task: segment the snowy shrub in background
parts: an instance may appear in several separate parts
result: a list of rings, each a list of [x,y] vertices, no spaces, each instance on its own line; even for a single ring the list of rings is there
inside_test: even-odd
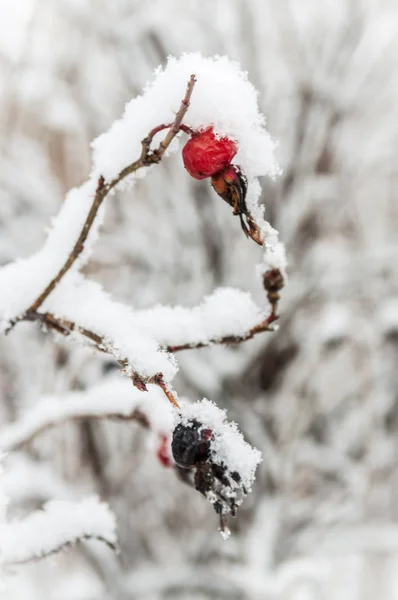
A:
[[[274,145],[265,128],[263,115],[259,114],[256,91],[236,64],[225,58],[206,59],[197,54],[170,59],[165,70],[158,69],[152,82],[139,97],[129,103],[122,118],[93,143],[93,165],[90,179],[80,187],[69,192],[42,249],[30,257],[5,266],[0,272],[0,317],[3,332],[8,333],[21,321],[33,321],[50,330],[113,356],[137,389],[93,390],[90,397],[69,396],[64,403],[45,400],[20,422],[1,432],[0,443],[3,449],[13,450],[47,428],[69,419],[105,417],[136,420],[158,434],[157,456],[165,466],[172,466],[181,477],[206,497],[220,516],[220,530],[227,537],[226,515],[234,515],[253,484],[261,455],[245,441],[235,425],[227,422],[225,413],[207,400],[195,404],[181,403],[171,384],[178,368],[174,352],[222,343],[239,343],[271,328],[277,318],[279,293],[284,284],[286,261],[283,247],[278,241],[278,233],[264,220],[263,209],[259,204],[260,190],[258,176],[278,174],[278,168],[273,155]],[[131,185],[170,152],[176,152],[184,138],[187,143],[184,158],[187,169],[196,179],[210,178],[214,189],[240,219],[245,235],[264,247],[262,274],[271,310],[258,308],[249,295],[234,289],[219,289],[193,309],[158,306],[146,311],[137,311],[116,301],[97,284],[85,278],[80,271],[89,258],[104,216],[105,199],[119,189]],[[47,555],[81,539],[97,538],[113,547],[115,542],[114,520],[107,507],[92,498],[79,504],[54,502],[20,522],[3,525],[0,550],[6,562],[17,563]],[[160,427],[156,424],[159,389],[169,410]],[[175,426],[172,433],[170,417],[170,404],[174,410]],[[37,535],[40,530],[46,530],[46,536]]]

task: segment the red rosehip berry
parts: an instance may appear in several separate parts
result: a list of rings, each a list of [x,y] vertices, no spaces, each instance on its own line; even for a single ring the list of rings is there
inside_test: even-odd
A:
[[[172,461],[169,455],[169,443],[168,436],[164,434],[160,434],[160,443],[157,449],[156,455],[158,459],[164,467],[168,467],[172,466]]]
[[[203,130],[194,132],[182,150],[183,161],[186,169],[193,178],[200,180],[211,176],[220,171],[230,164],[237,151],[237,143],[227,137],[217,137],[212,127]]]

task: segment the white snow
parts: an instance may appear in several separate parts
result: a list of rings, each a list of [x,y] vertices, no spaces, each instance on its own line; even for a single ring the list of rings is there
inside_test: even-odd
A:
[[[287,276],[286,270],[287,266],[286,252],[284,244],[280,242],[276,242],[274,245],[266,246],[263,254],[262,263],[257,266],[257,271],[261,276],[268,270],[279,269],[286,282]]]
[[[226,336],[243,336],[248,333],[251,328],[261,322],[265,317],[265,312],[256,306],[250,294],[233,288],[218,288],[210,295],[204,298],[203,302],[198,306],[191,308],[163,306],[159,305],[147,310],[136,311],[135,316],[138,326],[155,337],[159,344],[164,347],[188,344],[208,343],[212,340],[217,340]]]
[[[280,173],[274,154],[276,145],[265,128],[265,118],[259,111],[257,98],[258,93],[249,81],[246,73],[241,71],[239,64],[223,57],[206,58],[197,53],[183,55],[180,59],[170,57],[164,70],[160,68],[156,70],[152,81],[141,95],[129,102],[121,119],[115,122],[107,133],[101,135],[93,143],[94,174],[104,176],[107,181],[111,180],[140,153],[140,142],[155,125],[171,123],[183,97],[190,75],[195,73],[197,81],[194,88],[189,109],[183,123],[196,131],[212,126],[216,134],[228,137],[236,141],[238,148],[234,163],[239,165],[248,180],[247,206],[264,234],[264,244],[271,246],[278,241],[278,232],[264,220],[264,207],[259,205],[261,190],[258,177],[267,175],[273,178]],[[175,152],[188,137],[181,133],[180,141],[174,140],[168,152]],[[141,172],[131,177],[142,176]]]
[[[116,544],[116,524],[114,515],[106,504],[101,502],[95,497],[89,497],[80,502],[58,501],[52,501],[46,504],[44,508],[29,515],[23,520],[0,525],[0,559],[3,564],[13,564],[22,563],[51,554],[66,546],[73,544],[82,539],[94,538],[103,540],[112,545]]]

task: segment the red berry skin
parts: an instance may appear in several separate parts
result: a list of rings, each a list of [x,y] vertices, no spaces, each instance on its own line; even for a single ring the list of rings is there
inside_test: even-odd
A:
[[[157,449],[156,455],[161,464],[165,467],[171,467],[173,463],[169,455],[169,443],[168,436],[164,434],[160,434],[160,443]]]
[[[199,180],[209,177],[220,171],[230,164],[237,151],[237,146],[234,141],[226,137],[217,137],[214,132],[212,126],[202,131],[195,132],[185,145],[182,151],[182,155],[185,168],[192,177]]]

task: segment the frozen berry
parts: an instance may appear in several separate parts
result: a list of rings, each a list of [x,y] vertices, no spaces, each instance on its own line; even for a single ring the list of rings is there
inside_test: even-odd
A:
[[[192,177],[196,179],[203,179],[211,176],[220,171],[230,164],[237,151],[237,146],[235,142],[227,137],[217,137],[212,127],[194,133],[185,145],[182,151],[184,166]]]
[[[210,442],[212,435],[210,430],[204,429],[202,424],[196,420],[192,420],[186,425],[180,423],[175,429],[173,433],[172,446],[172,451],[175,462],[182,467],[188,468],[196,465],[209,459],[210,453]]]

